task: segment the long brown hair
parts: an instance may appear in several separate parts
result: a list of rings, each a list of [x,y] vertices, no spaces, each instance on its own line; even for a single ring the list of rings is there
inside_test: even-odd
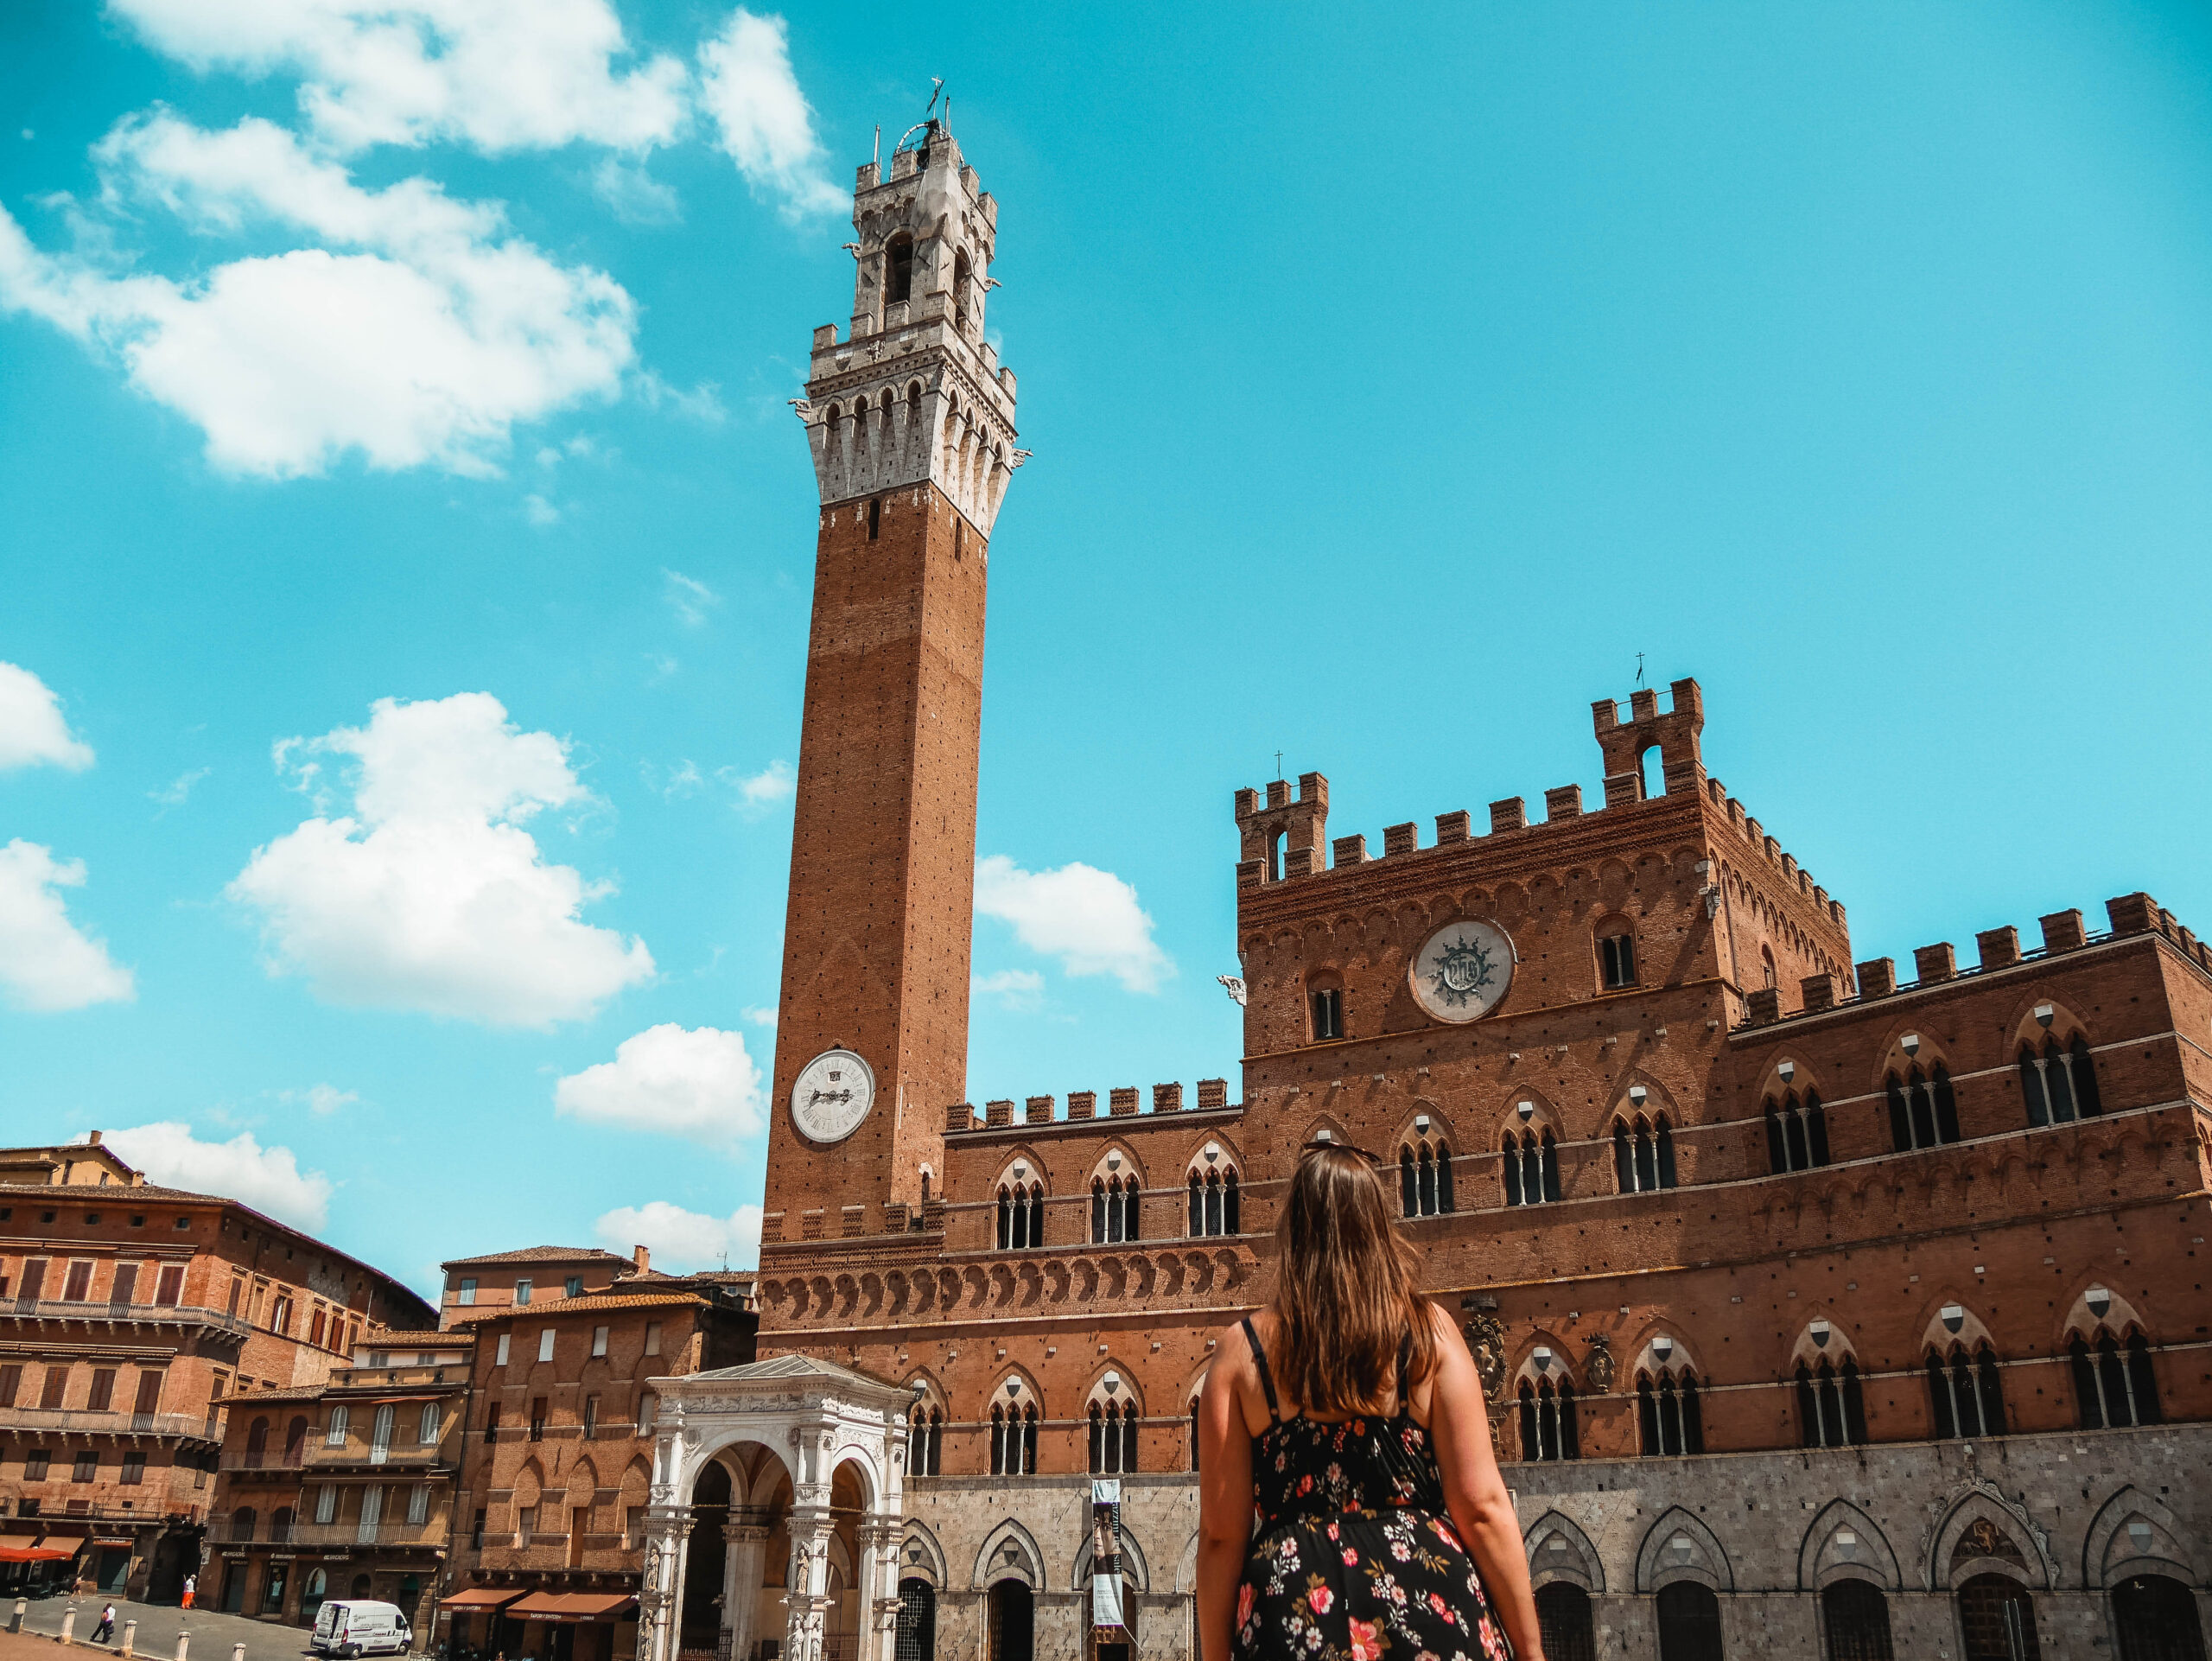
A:
[[[1425,1302],[1415,1289],[1419,1255],[1396,1228],[1382,1183],[1368,1155],[1346,1146],[1309,1145],[1297,1164],[1278,1225],[1278,1281],[1274,1301],[1281,1325],[1281,1373],[1303,1410],[1327,1414],[1379,1413],[1395,1389],[1402,1403],[1414,1383],[1428,1376],[1436,1363],[1435,1343]],[[1408,1377],[1395,1378],[1397,1357],[1409,1335]]]

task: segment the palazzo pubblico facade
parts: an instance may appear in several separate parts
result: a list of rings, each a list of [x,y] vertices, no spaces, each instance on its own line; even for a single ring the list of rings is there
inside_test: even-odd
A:
[[[1235,792],[1242,1079],[964,1100],[985,588],[994,520],[1016,468],[1015,383],[983,332],[998,212],[946,129],[927,123],[858,175],[854,315],[816,332],[804,421],[822,496],[759,1286],[760,1362],[665,1384],[639,1649],[658,1661],[698,1648],[794,1661],[1119,1661],[1191,1655],[1197,1511],[1192,1410],[1222,1325],[1266,1301],[1276,1200],[1298,1147],[1325,1135],[1387,1158],[1433,1295],[1464,1322],[1520,1511],[1552,1658],[2198,1658],[2212,1557],[2212,1301],[2203,1289],[2212,1075],[2212,951],[2142,892],[1980,933],[1966,962],[1951,944],[1854,963],[1845,909],[1706,768],[1698,684],[1593,705],[1602,780],[1385,829],[1331,837],[1325,776]],[[1094,1626],[1093,1479],[1118,1481],[1122,1622]]]

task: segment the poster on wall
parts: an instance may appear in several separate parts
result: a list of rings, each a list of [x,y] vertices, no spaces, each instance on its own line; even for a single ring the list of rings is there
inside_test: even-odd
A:
[[[1118,1524],[1119,1484],[1116,1479],[1095,1479],[1092,1485],[1092,1624],[1095,1630],[1122,1630],[1126,1626],[1122,1605],[1122,1575]]]

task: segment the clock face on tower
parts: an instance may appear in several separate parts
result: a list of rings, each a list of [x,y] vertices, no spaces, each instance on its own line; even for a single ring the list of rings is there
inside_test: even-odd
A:
[[[858,1054],[842,1048],[825,1051],[802,1067],[793,1085],[790,1112],[794,1126],[810,1141],[832,1144],[849,1136],[863,1121],[872,1106],[874,1091],[873,1072]]]
[[[1469,920],[1446,925],[1430,935],[1414,956],[1409,971],[1411,988],[1421,1006],[1434,1018],[1453,1023],[1471,1021],[1491,1012],[1506,995],[1516,958],[1510,939],[1493,924]]]

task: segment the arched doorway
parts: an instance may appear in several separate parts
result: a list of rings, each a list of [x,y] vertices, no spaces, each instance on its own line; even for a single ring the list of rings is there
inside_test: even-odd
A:
[[[1595,1661],[1594,1630],[1589,1595],[1582,1588],[1570,1581],[1554,1581],[1536,1590],[1535,1596],[1542,1644],[1548,1661]]]
[[[2029,1594],[2018,1582],[1998,1574],[1976,1575],[1960,1587],[1956,1600],[1961,1626],[1964,1661],[2041,1661],[2033,1609]]]
[[[1032,1590],[1027,1583],[1014,1580],[1002,1580],[991,1586],[988,1594],[988,1646],[984,1661],[1033,1661],[1033,1601]]]
[[[894,1661],[934,1661],[936,1599],[934,1585],[917,1576],[900,1580],[899,1589],[900,1601],[895,1639]]]
[[[304,1580],[301,1608],[302,1623],[312,1624],[327,1594],[327,1581],[325,1569],[319,1567],[309,1570]]]
[[[719,1461],[709,1461],[702,1470],[690,1496],[693,1518],[689,1542],[678,1653],[700,1652],[712,1658],[719,1647],[722,1628],[728,1624],[724,1609],[728,1546],[724,1532],[730,1521],[731,1481],[728,1469]]]
[[[1700,1582],[1684,1581],[1673,1582],[1661,1588],[1656,1599],[1660,1661],[1724,1661],[1719,1610],[1716,1594]]]
[[[2146,1575],[2130,1577],[2113,1589],[2113,1611],[2120,1661],[2206,1661],[2206,1651],[2194,1596],[2185,1584],[2164,1575]]]
[[[1828,1661],[1893,1661],[1891,1632],[1885,1596],[1878,1586],[1857,1579],[1843,1579],[1830,1585],[1820,1594]]]

